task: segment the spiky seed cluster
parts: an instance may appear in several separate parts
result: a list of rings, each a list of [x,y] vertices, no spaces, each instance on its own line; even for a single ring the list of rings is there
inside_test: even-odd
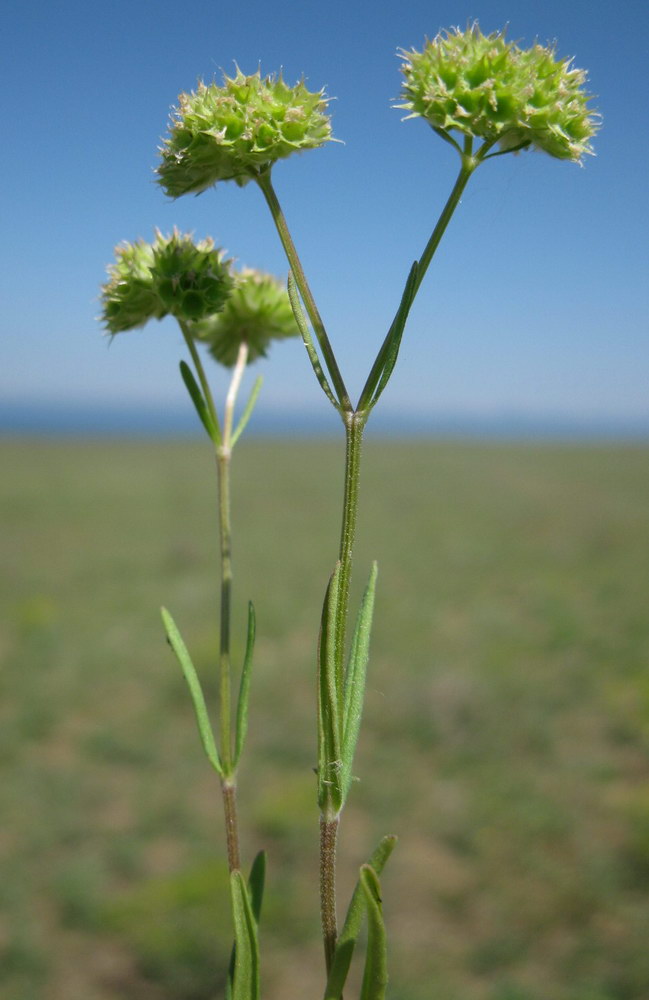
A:
[[[426,42],[423,51],[403,52],[405,83],[401,94],[406,103],[399,105],[412,113],[407,117],[422,116],[435,128],[448,133],[453,130],[498,144],[504,150],[530,145],[558,158],[580,162],[585,154],[593,153],[590,141],[597,130],[597,115],[589,110],[590,95],[585,91],[586,72],[571,67],[571,59],[557,60],[554,48],[535,45],[525,50],[505,40],[503,31],[484,36],[475,23],[464,31],[454,29]]]
[[[195,244],[191,236],[174,230],[169,237],[157,231],[152,245],[140,240],[133,243],[125,242],[116,248],[116,261],[109,269],[109,279],[102,289],[103,320],[110,333],[114,334],[145,325],[151,318],[160,319],[169,314],[184,322],[195,321],[222,309],[233,286],[233,281],[222,253],[215,248],[212,239],[206,239]]]
[[[102,318],[108,331],[113,334],[144,325],[151,318],[161,319],[164,314],[161,303],[156,293],[151,273],[153,262],[153,246],[140,239],[134,243],[124,242],[115,248],[115,263],[108,267],[109,280],[101,287]]]
[[[241,186],[278,160],[294,153],[320,146],[331,139],[330,119],[326,113],[327,100],[323,91],[310,93],[302,80],[290,88],[280,75],[262,78],[260,72],[247,77],[239,69],[233,78],[224,75],[223,86],[200,82],[196,92],[179,96],[179,106],[172,114],[168,135],[161,150],[162,161],[158,168],[159,181],[166,193],[174,198],[189,192],[200,192],[221,180],[234,180]]]
[[[245,341],[249,348],[248,362],[265,356],[271,341],[299,335],[299,330],[295,321],[286,288],[282,283],[272,276],[259,271],[246,269],[236,277],[234,289],[222,311],[191,326],[193,336],[207,344],[212,355],[218,362],[231,367],[236,361],[240,344]]]

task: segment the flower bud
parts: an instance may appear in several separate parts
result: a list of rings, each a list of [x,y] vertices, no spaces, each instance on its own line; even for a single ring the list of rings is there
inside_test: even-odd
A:
[[[152,245],[139,240],[132,244],[126,242],[116,248],[116,262],[109,269],[109,279],[102,289],[103,319],[108,330],[112,334],[143,326],[152,318],[160,319],[169,314],[184,322],[191,322],[221,310],[233,286],[227,262],[223,261],[223,252],[215,249],[212,240],[207,239],[195,244],[191,236],[174,230],[169,237],[157,231]]]
[[[448,133],[454,130],[464,135],[480,138],[491,144],[497,142],[503,151],[530,145],[555,157],[580,162],[584,155],[593,152],[590,142],[597,130],[597,115],[587,107],[591,97],[585,90],[586,72],[572,67],[570,59],[558,60],[554,48],[536,44],[525,50],[505,40],[504,32],[484,36],[476,23],[464,31],[454,29],[426,42],[423,51],[403,52],[405,84],[401,93],[406,102],[398,106],[411,112],[407,117],[423,116],[435,129]]]
[[[167,194],[174,198],[189,192],[200,192],[221,180],[234,180],[242,186],[268,168],[277,160],[307,149],[316,148],[331,139],[330,119],[326,113],[327,100],[323,91],[310,93],[302,81],[290,88],[280,76],[262,78],[260,72],[246,77],[239,69],[232,79],[224,75],[223,86],[199,82],[196,92],[180,95],[178,108],[173,111],[167,137],[161,150],[162,161],[158,168],[159,182]]]
[[[217,361],[229,367],[235,364],[240,346],[244,341],[249,347],[248,362],[266,356],[271,340],[300,335],[295,321],[286,288],[282,283],[272,276],[255,270],[245,269],[235,279],[235,286],[223,310],[218,313],[192,325],[191,330],[193,336],[207,344],[212,355]]]

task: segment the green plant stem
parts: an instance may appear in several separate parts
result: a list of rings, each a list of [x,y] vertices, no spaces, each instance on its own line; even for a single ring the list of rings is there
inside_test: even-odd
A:
[[[193,338],[186,323],[179,319],[179,325],[183,334],[184,339],[188,349],[211,416],[215,426],[220,434],[220,424],[212,393],[198,352]]]
[[[336,897],[336,851],[339,817],[328,819],[323,816],[320,820],[320,885],[321,917],[326,967],[327,973],[329,973],[335,952],[337,937]]]
[[[224,809],[229,871],[240,869],[240,858],[236,796],[236,775],[233,763],[231,686],[231,616],[232,570],[230,475],[232,447],[232,433],[235,402],[248,359],[248,348],[245,343],[241,345],[226,398],[222,435],[215,440],[217,469],[220,554],[221,558],[220,607],[219,684],[219,734],[220,758],[223,769],[221,784]],[[216,428],[220,426],[214,401],[197,348],[186,324],[180,324],[205,399]]]
[[[472,155],[470,136],[465,144],[465,150],[461,157],[461,167],[457,179],[423,252],[419,260],[419,266],[415,288],[415,295],[422,282],[431,261],[436,251],[453,214],[459,203],[462,195],[470,177],[480,161]]]
[[[231,620],[232,574],[230,484],[231,452],[223,443],[217,450],[219,533],[221,564],[220,599],[219,697],[220,719],[219,735],[220,739],[220,756],[225,775],[230,778],[232,770],[231,690],[230,626]]]
[[[266,200],[298,288],[319,343],[327,369],[332,380],[333,386],[342,409],[350,414],[353,410],[352,404],[321,318],[309,286],[281,207],[272,183],[270,171],[265,171],[257,177],[257,182]]]
[[[240,857],[238,826],[238,816],[236,796],[236,780],[234,776],[229,779],[222,779],[221,784],[224,807],[227,853],[229,871],[240,870],[241,866]]]
[[[362,438],[367,416],[359,412],[346,416],[345,422],[346,436],[346,447],[343,510],[339,550],[340,568],[340,594],[335,632],[336,640],[336,680],[340,705],[342,701],[344,676],[345,650],[352,565],[353,548],[355,539],[359,494]]]
[[[219,669],[220,675],[220,695],[219,699],[220,717],[220,753],[224,774],[222,782],[229,870],[240,869],[240,860],[236,798],[236,776],[233,764],[231,683],[231,616],[232,582],[231,507],[230,474],[232,447],[232,433],[235,402],[248,359],[248,346],[243,342],[240,348],[225,401],[222,442],[216,449],[218,481],[219,532],[221,564],[220,631]]]
[[[340,705],[342,702],[346,637],[353,548],[357,516],[362,435],[367,417],[366,413],[355,413],[306,278],[282,210],[271,182],[270,173],[266,172],[258,178],[258,183],[267,202],[299,291],[319,342],[324,360],[340,403],[346,431],[346,454],[343,513],[339,552],[341,564],[341,597],[335,624],[336,660],[336,680]],[[336,918],[335,863],[339,816],[321,816],[320,854],[320,888],[322,924],[327,970],[333,957],[337,937]]]
[[[468,136],[464,151],[461,155],[461,166],[453,188],[419,260],[413,298],[417,294],[427,270],[454,212],[458,206],[469,179],[482,159],[483,147],[477,156],[473,156],[471,150],[471,138]],[[387,334],[369,375],[359,401],[359,410],[364,411],[370,403],[386,362],[393,332],[393,324]]]
[[[353,549],[356,530],[359,490],[362,437],[366,419],[362,413],[345,414],[346,440],[346,455],[342,522],[339,551],[340,567],[340,592],[335,621],[335,643],[337,699],[340,706],[343,702],[345,648]],[[341,814],[332,815],[324,813],[320,820],[320,896],[322,928],[327,972],[329,972],[337,941],[336,896],[336,846]]]

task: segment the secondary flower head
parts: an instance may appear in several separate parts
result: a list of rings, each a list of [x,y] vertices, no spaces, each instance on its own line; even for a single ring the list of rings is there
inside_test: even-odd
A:
[[[330,119],[326,113],[327,100],[323,91],[311,93],[301,81],[291,88],[280,75],[262,78],[260,72],[247,77],[238,69],[233,78],[225,76],[222,86],[200,82],[195,92],[180,95],[178,108],[173,111],[167,137],[161,150],[162,161],[158,168],[159,182],[167,194],[174,197],[191,192],[199,193],[220,180],[234,180],[241,186],[268,168],[277,160],[298,152],[320,146],[331,139]]]
[[[271,340],[300,335],[295,321],[285,285],[272,276],[255,270],[245,269],[235,279],[235,286],[223,310],[217,314],[192,325],[191,330],[193,336],[207,344],[212,355],[219,362],[227,366],[235,365],[240,345],[245,342],[249,347],[248,363],[266,355]]]
[[[116,248],[116,261],[109,269],[109,279],[102,289],[102,317],[109,332],[113,334],[145,325],[151,318],[160,319],[169,314],[184,322],[195,321],[222,309],[233,286],[233,281],[221,250],[215,249],[212,239],[208,239],[195,243],[191,236],[174,230],[169,237],[157,231],[152,245],[140,240],[133,243],[125,242]]]
[[[591,97],[585,90],[586,72],[572,67],[572,59],[557,59],[554,47],[544,47],[537,44],[526,50],[506,40],[503,31],[484,36],[475,23],[464,31],[454,29],[426,42],[423,51],[403,52],[405,82],[402,93],[405,103],[399,106],[412,112],[408,117],[422,116],[437,130],[448,133],[454,130],[466,136],[477,137],[506,150],[532,146],[555,157],[580,162],[585,154],[592,153],[590,141],[597,130],[597,115],[587,107]]]

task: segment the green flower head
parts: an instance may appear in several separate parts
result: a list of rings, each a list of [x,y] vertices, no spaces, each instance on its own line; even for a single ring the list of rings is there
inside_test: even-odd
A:
[[[228,265],[223,259],[223,253],[215,248],[212,240],[207,239],[195,244],[191,236],[174,230],[169,237],[157,231],[152,245],[141,240],[131,243],[125,242],[116,248],[116,262],[109,269],[109,279],[102,289],[103,320],[109,332],[113,334],[143,326],[151,319],[160,319],[170,314],[185,322],[195,321],[222,309],[233,286]]]
[[[196,92],[179,96],[179,106],[172,114],[168,135],[161,150],[162,161],[158,168],[159,182],[167,194],[174,198],[189,192],[199,193],[221,180],[234,180],[241,186],[268,168],[277,160],[298,152],[320,146],[332,138],[330,120],[326,112],[327,101],[323,91],[310,93],[302,81],[290,88],[280,76],[262,78],[260,72],[246,77],[238,68],[235,77],[224,76],[223,86],[200,82]]]
[[[299,335],[299,330],[295,321],[286,288],[283,283],[272,276],[255,270],[245,269],[235,279],[235,287],[222,311],[199,322],[192,324],[191,333],[197,339],[206,343],[215,360],[229,367],[235,364],[241,344],[245,342],[249,347],[248,363],[266,355],[271,341]]]
[[[593,152],[590,142],[598,128],[598,116],[587,107],[592,97],[585,91],[586,72],[571,66],[571,59],[557,59],[554,47],[533,46],[525,50],[505,40],[504,31],[484,36],[475,23],[464,31],[456,29],[440,34],[432,41],[427,41],[422,52],[402,52],[405,82],[402,93],[405,103],[398,106],[410,111],[409,117],[422,116],[437,131],[447,135],[452,131],[482,139],[490,145],[498,143],[503,151],[532,146],[557,158],[581,162],[584,155]]]

